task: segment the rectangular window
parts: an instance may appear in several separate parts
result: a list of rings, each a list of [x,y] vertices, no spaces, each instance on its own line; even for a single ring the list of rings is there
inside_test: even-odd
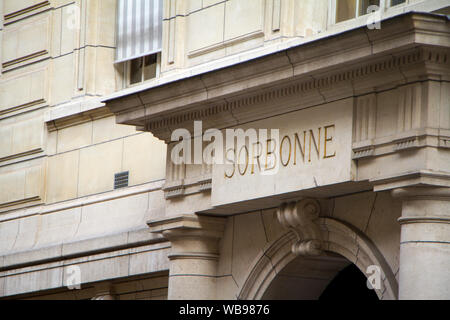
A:
[[[162,41],[163,0],[118,0],[117,17],[116,63],[132,60],[157,53],[161,51]],[[139,62],[136,63],[132,68],[138,68]]]
[[[336,23],[352,19],[372,12],[376,10],[370,10],[372,6],[380,6],[380,0],[336,0],[336,14],[335,21]]]
[[[153,54],[138,58],[128,61],[129,78],[129,84],[132,85],[140,83],[144,81],[149,80],[154,78],[158,75],[159,69],[159,54]]]
[[[395,6],[406,2],[406,0],[391,0],[391,6]]]

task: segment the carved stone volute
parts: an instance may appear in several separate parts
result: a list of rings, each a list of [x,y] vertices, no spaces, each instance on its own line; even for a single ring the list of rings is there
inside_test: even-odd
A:
[[[297,241],[292,246],[292,253],[299,255],[320,255],[322,252],[322,238],[319,226],[316,224],[316,220],[319,218],[320,206],[316,200],[312,199],[304,199],[296,202],[285,203],[280,206],[277,211],[277,216],[280,223],[285,227],[293,231],[297,237]]]

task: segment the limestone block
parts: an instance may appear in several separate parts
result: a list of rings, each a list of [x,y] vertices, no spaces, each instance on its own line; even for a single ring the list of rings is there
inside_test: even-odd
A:
[[[116,15],[116,0],[104,0],[98,2],[98,15],[96,20],[97,26],[97,44],[102,46],[115,47],[115,43]]]
[[[3,35],[2,58],[2,62],[4,66],[17,63],[19,58],[31,59],[34,57],[46,54],[50,51],[50,34],[51,16],[49,13],[40,15],[36,18],[25,20],[17,23],[17,25],[13,25],[5,30]]]
[[[127,255],[120,255],[122,256],[99,259],[93,257],[88,261],[81,261],[75,264],[80,267],[81,277],[81,282],[86,283],[111,279],[124,277],[128,276],[128,272],[129,256]],[[63,283],[66,283],[66,279],[69,274],[68,272],[63,272]],[[65,266],[67,267],[69,264]]]
[[[77,196],[79,161],[79,151],[73,151],[53,156],[48,158],[47,181],[47,203],[51,203],[76,198]]]
[[[39,231],[40,227],[40,216],[32,216],[18,220],[20,225],[14,246],[12,250],[16,251],[20,251],[25,250],[31,248],[35,245]]]
[[[224,234],[220,241],[220,255],[218,263],[217,276],[223,276],[228,275],[232,273],[232,262],[233,258],[232,253],[233,244],[234,224],[234,217],[229,217],[226,222]]]
[[[187,0],[187,12],[188,14],[198,10],[202,9],[202,4],[203,0]]]
[[[152,181],[164,179],[165,175],[166,157],[166,144],[149,133],[145,133],[143,134],[135,135],[124,139],[124,148],[123,169],[130,172],[129,184],[134,185]]]
[[[77,46],[77,34],[79,31],[76,27],[76,15],[80,7],[75,4],[71,4],[62,8],[60,12],[61,18],[60,26],[61,30],[60,51],[59,49],[61,55],[65,55],[73,52],[73,51]]]
[[[254,259],[260,254],[267,242],[261,215],[259,212],[255,212],[243,215],[235,216],[233,248],[233,257],[232,268],[233,276],[239,286],[241,288]],[[248,232],[251,228],[252,232]]]
[[[120,247],[128,244],[128,237],[129,233],[125,232],[120,233],[111,235],[106,233],[100,236],[96,236],[95,234],[83,234],[84,230],[80,230],[80,226],[83,218],[80,211],[79,221],[76,223],[77,229],[73,237],[62,245],[62,255],[76,255],[80,253],[92,251],[107,251],[112,248],[116,247]],[[85,228],[81,225],[81,229]]]
[[[20,166],[21,165],[9,169],[9,171],[0,172],[0,204],[14,203],[14,202],[27,200],[38,199],[42,197],[42,183],[43,169],[42,165],[28,165],[28,167]]]
[[[92,47],[86,47],[84,50],[80,51],[80,55],[84,55],[85,63],[85,68],[80,72],[84,72],[85,80],[85,84],[87,92],[93,95],[103,95],[114,92],[116,88],[116,84],[114,64],[114,56],[115,50],[114,48]]]
[[[198,193],[192,194],[184,197],[182,201],[174,201],[170,202],[170,204],[166,206],[166,216],[174,216],[184,214],[195,214],[196,212],[200,212],[204,210],[210,210],[211,208],[210,196],[206,193]]]
[[[441,128],[450,129],[450,84],[446,82],[441,82],[440,85],[441,85],[440,96],[440,102],[439,123],[439,127]]]
[[[12,154],[17,154],[36,149],[43,148],[44,140],[45,129],[42,114],[40,115],[37,113],[32,113],[33,117],[16,123],[13,129],[12,150]]]
[[[37,228],[38,232],[36,247],[43,247],[51,245],[60,244],[71,240],[77,231],[81,220],[81,208],[72,208],[74,209],[63,210],[40,216],[39,227]]]
[[[13,126],[9,124],[6,124],[6,121],[0,121],[0,159],[8,156],[12,154],[12,148]]]
[[[50,83],[50,87],[51,101],[52,105],[54,105],[67,101],[71,99],[73,95],[75,83],[74,82],[74,74],[75,70],[74,63],[74,59],[75,55],[73,53],[53,59],[52,72]]]
[[[248,34],[261,31],[262,33],[264,14],[264,1],[260,0],[241,1],[239,0],[230,0],[226,2],[225,13],[225,23],[224,40],[227,41]]]
[[[10,111],[13,109],[21,108],[41,103],[47,100],[45,91],[46,87],[47,75],[46,69],[40,69],[28,74],[24,74],[11,77],[3,77],[0,81],[0,114]]]
[[[44,174],[44,170],[42,166],[34,166],[29,168],[25,172],[25,179],[24,198],[27,199],[35,197],[41,197],[45,175]]]
[[[166,204],[164,196],[164,192],[161,190],[157,190],[155,191],[149,192],[148,196],[149,198],[148,207],[148,211],[149,219],[156,219],[157,217],[161,217],[165,216]]]
[[[4,0],[3,9],[5,15],[11,14],[24,9],[27,8],[31,7],[44,1],[40,0]]]
[[[138,194],[138,195],[115,199],[110,201],[97,203],[89,205],[83,206],[81,223],[79,226],[76,236],[79,239],[86,239],[101,234],[109,234],[116,233],[138,228],[145,226],[148,219],[147,212],[148,194]]]
[[[254,37],[243,38],[242,41],[236,41],[226,46],[226,56],[231,55],[244,51],[250,50],[254,48],[263,46],[264,44],[264,38],[260,35],[258,35]]]
[[[169,269],[169,258],[168,260],[169,249],[162,249],[152,250],[149,246],[148,249],[144,251],[140,248],[130,250],[129,273],[131,275],[135,275],[156,272],[163,270]]]
[[[119,140],[113,141],[85,148],[80,150],[80,167],[78,189],[78,196],[84,196],[101,192],[112,190],[114,182],[114,174],[117,173],[122,172],[122,151],[123,141]]]
[[[377,138],[382,137],[389,136],[395,134],[397,130],[398,105],[398,93],[394,90],[390,90],[381,93],[377,95],[377,109],[376,130],[376,134]]]
[[[2,255],[7,252],[11,250],[14,246],[19,231],[19,227],[20,221],[18,220],[8,220],[10,221],[5,221],[0,223],[0,255]]]
[[[30,271],[23,273],[19,273],[10,275],[6,278],[4,292],[5,295],[14,295],[19,294],[25,292],[31,292],[60,287],[62,283],[62,269],[58,268],[49,268],[47,269]]]
[[[364,193],[360,193],[348,196],[335,198],[335,205],[332,217],[348,223],[360,230],[364,232],[366,230],[369,220],[370,215],[373,210],[376,194],[372,192],[366,192]],[[347,205],[351,202],[351,206]]]
[[[57,131],[53,131],[51,132],[47,132],[46,145],[45,150],[46,150],[48,155],[52,155],[56,154],[57,150],[57,139],[58,133]]]
[[[392,198],[388,192],[381,192],[377,193],[373,211],[370,217],[366,233],[367,235],[374,243],[386,260],[394,274],[397,272],[399,264],[400,236],[400,226],[396,220],[401,216],[401,203]]]
[[[267,237],[267,240],[269,243],[276,240],[288,231],[280,224],[276,213],[277,209],[268,209],[261,212],[262,216],[264,225],[264,229],[266,233]]]
[[[316,34],[320,31],[325,31],[327,26],[327,15],[328,3],[325,1],[307,0],[305,1],[295,1],[294,18],[294,32],[295,36],[301,36],[306,37],[311,35]]]
[[[114,115],[109,117],[102,118],[93,121],[93,134],[92,132],[93,139],[92,143],[95,144],[131,135],[136,133],[136,129],[132,126],[116,124]]]
[[[224,3],[222,3],[193,13],[188,16],[187,22],[188,30],[187,34],[188,38],[189,52],[190,52],[220,44],[224,38],[224,21],[225,7]]]
[[[212,6],[221,2],[223,2],[223,0],[203,0],[202,2],[203,8],[208,8],[206,7]]]
[[[92,144],[92,122],[88,122],[70,127],[69,127],[58,130],[57,147],[57,152],[61,153],[84,147]]]
[[[238,288],[235,282],[232,277],[233,276],[224,276],[226,277],[221,277],[217,278],[217,290],[216,299],[221,300],[233,300],[237,299],[238,292]]]
[[[52,18],[51,41],[51,56],[53,57],[61,55],[62,31],[62,10],[63,8],[59,9],[57,9],[53,11]]]

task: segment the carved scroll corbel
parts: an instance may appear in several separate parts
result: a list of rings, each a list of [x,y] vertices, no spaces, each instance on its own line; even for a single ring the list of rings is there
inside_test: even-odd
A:
[[[277,216],[280,223],[285,227],[293,231],[297,237],[297,241],[292,246],[292,252],[297,255],[320,255],[322,252],[322,238],[320,229],[316,222],[319,216],[320,210],[320,205],[315,199],[304,199],[296,202],[285,203],[280,206],[277,211]]]

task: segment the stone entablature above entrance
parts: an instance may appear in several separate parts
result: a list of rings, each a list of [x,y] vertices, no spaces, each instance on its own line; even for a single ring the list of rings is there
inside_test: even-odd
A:
[[[450,90],[449,86],[450,70],[449,48],[450,44],[448,17],[429,14],[410,13],[385,20],[380,31],[360,28],[226,68],[110,100],[106,99],[106,104],[116,115],[116,122],[136,126],[140,129],[151,132],[168,143],[168,160],[172,148],[171,133],[178,128],[185,128],[193,133],[194,121],[202,121],[202,130],[247,127],[263,122],[267,128],[279,117],[285,117],[288,122],[296,113],[300,119],[313,110],[327,107],[325,118],[315,117],[314,121],[292,130],[305,130],[310,133],[322,129],[322,139],[326,127],[335,125],[331,118],[346,119],[335,132],[343,129],[335,139],[343,146],[344,142],[337,139],[345,136],[346,147],[336,156],[347,155],[346,161],[339,160],[339,169],[348,166],[346,178],[320,183],[318,177],[307,185],[280,190],[280,194],[297,190],[314,190],[340,183],[351,182],[325,191],[328,196],[373,189],[382,190],[424,183],[440,186],[449,186],[448,153],[437,150],[448,150],[450,135]],[[239,174],[225,182],[217,180],[225,174],[215,166],[178,165],[167,162],[166,199],[208,192],[212,189],[211,199],[192,212],[203,211],[228,203],[276,195],[263,192],[250,197],[244,192],[240,198],[224,200],[236,190],[224,187],[239,178]],[[220,201],[215,200],[215,186],[220,189]],[[253,170],[246,170],[246,181],[257,175],[247,174]],[[332,177],[336,164],[328,165]],[[334,158],[321,161],[332,163]],[[322,175],[326,180],[330,175]],[[345,111],[339,109],[344,105]]]

